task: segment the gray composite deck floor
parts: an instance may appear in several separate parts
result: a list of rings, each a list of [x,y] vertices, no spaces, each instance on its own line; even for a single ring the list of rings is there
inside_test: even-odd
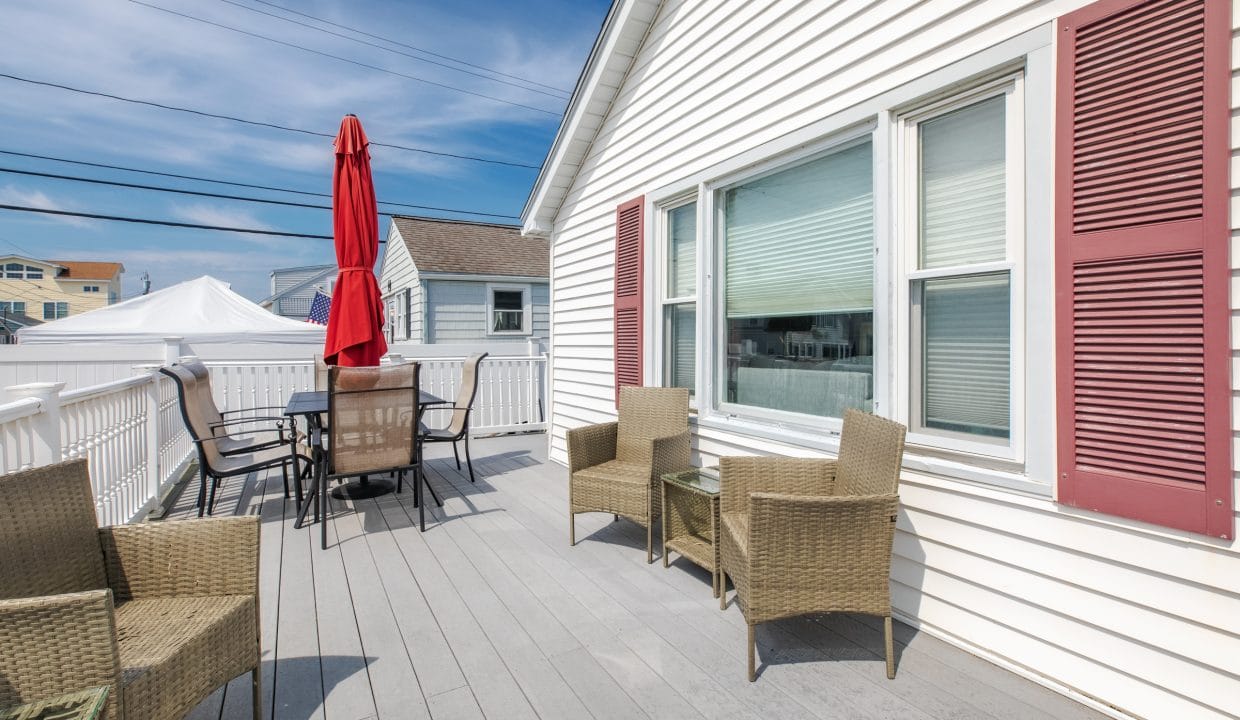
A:
[[[545,460],[545,435],[527,435],[475,440],[476,485],[457,471],[447,445],[430,446],[428,476],[446,503],[429,514],[427,532],[419,533],[410,491],[354,503],[334,502],[328,550],[320,550],[318,527],[293,529],[293,501],[284,499],[278,472],[225,483],[216,513],[253,513],[262,517],[261,598],[265,715],[276,720],[590,718],[909,718],[1072,720],[1103,717],[1081,705],[897,622],[897,679],[885,679],[879,619],[836,615],[772,623],[758,628],[760,679],[750,684],[745,677],[745,623],[734,602],[722,613],[711,593],[710,574],[679,558],[668,568],[645,564],[644,530],[601,514],[578,517],[578,546],[567,545],[566,469]],[[216,693],[190,713],[189,718],[250,718],[248,674]],[[192,512],[192,487],[178,499],[167,518],[174,521]]]

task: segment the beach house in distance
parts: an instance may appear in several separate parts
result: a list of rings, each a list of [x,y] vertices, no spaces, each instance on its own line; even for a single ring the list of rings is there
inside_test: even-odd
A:
[[[909,426],[891,581],[896,616],[915,627],[1121,718],[1220,718],[1240,716],[1240,546],[1236,542],[1235,338],[1238,217],[1230,213],[1240,182],[1228,172],[1237,162],[1234,35],[1240,13],[1230,0],[983,0],[967,3],[800,3],[616,0],[605,21],[523,214],[523,233],[551,242],[550,458],[565,463],[567,429],[613,419],[619,385],[682,385],[693,391],[695,463],[737,454],[833,455],[844,407],[860,407]]]
[[[338,271],[336,264],[304,266],[273,269],[270,274],[270,295],[259,302],[260,306],[279,316],[302,320],[307,320],[316,293],[332,294]]]
[[[522,237],[518,226],[415,217],[394,216],[390,225],[379,280],[383,296],[389,341],[421,343],[524,343],[533,338],[545,338],[548,333],[548,246],[545,237]]]
[[[115,262],[45,260],[16,255],[0,255],[0,309],[6,309],[13,314],[48,321],[74,315],[118,302],[121,296],[121,275],[124,271],[123,264]]]

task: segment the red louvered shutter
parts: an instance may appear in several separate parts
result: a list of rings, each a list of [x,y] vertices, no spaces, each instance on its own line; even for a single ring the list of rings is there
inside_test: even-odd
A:
[[[622,386],[640,386],[643,382],[642,359],[643,352],[642,331],[643,287],[644,209],[644,196],[619,205],[616,215],[616,247],[615,260],[614,323],[615,387],[617,406],[619,401],[619,391]]]
[[[1230,397],[1228,163],[1230,0],[1104,0],[1060,18],[1058,37],[1056,188],[1056,242],[1059,501],[1069,505],[1223,538],[1233,537]]]

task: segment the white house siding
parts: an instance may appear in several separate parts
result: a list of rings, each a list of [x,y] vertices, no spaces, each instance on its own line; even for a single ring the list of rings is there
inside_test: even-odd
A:
[[[549,296],[548,285],[541,283],[530,284],[532,335],[487,335],[487,282],[428,279],[426,309],[427,343],[461,343],[478,341],[524,343],[531,337],[547,338],[549,330]],[[524,285],[528,283],[513,281],[512,285]],[[506,284],[497,280],[495,284]]]
[[[566,429],[613,418],[612,316],[614,216],[618,203],[695,175],[740,154],[1082,7],[1081,0],[1054,2],[988,1],[781,3],[666,0],[551,228],[554,296],[551,457],[564,462]],[[922,628],[1068,693],[1148,719],[1240,717],[1240,545],[1057,506],[1049,497],[909,471],[904,475],[893,571],[894,606],[899,615]],[[693,439],[698,461],[712,463],[719,455],[764,453],[815,454],[801,447],[712,428],[697,428]],[[1240,357],[1240,124],[1233,113],[1233,357]],[[1034,385],[1031,368],[1028,395],[1052,393],[1045,381]],[[1233,424],[1240,420],[1240,388],[1235,386]],[[1240,96],[1240,73],[1233,73],[1233,107]],[[1033,480],[1052,487],[1051,470]],[[1053,422],[1037,416],[1029,424]]]
[[[379,279],[380,287],[386,312],[389,300],[394,300],[399,304],[398,313],[401,319],[395,328],[395,339],[421,342],[423,327],[422,296],[422,286],[417,268],[411,257],[407,247],[395,230],[395,226],[391,224]],[[403,318],[404,289],[411,290],[410,309],[412,313],[409,336],[406,338]]]
[[[272,281],[272,294],[276,294],[284,291],[310,279],[322,271],[316,267],[309,267],[311,268],[292,270],[282,270],[275,272]]]

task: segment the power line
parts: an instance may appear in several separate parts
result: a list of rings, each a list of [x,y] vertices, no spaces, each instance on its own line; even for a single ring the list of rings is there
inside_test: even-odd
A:
[[[98,91],[87,90],[56,83],[28,78],[0,72],[1,78],[93,96],[200,116],[307,135],[334,139],[336,135],[265,122],[252,120],[144,100],[135,99]],[[371,141],[370,146],[390,148],[431,155],[512,167],[540,169],[540,166],[514,162],[434,151],[421,148]]]
[[[331,198],[331,194],[216,179],[99,163],[0,149],[0,154],[59,162],[70,164],[180,179],[254,189],[273,191],[316,197]],[[437,208],[400,202],[377,200],[377,204],[417,209],[440,210],[446,212],[508,218],[518,218],[519,216]]]
[[[0,166],[0,173],[6,173],[119,187],[196,196],[311,209],[332,210],[331,205],[319,205],[272,199],[251,197],[142,184],[131,183],[10,168]],[[504,218],[511,218],[515,216],[437,207],[407,205],[419,209],[470,215]],[[379,212],[379,216],[392,217],[392,213]]]
[[[356,43],[377,49],[480,78],[489,81],[503,84],[563,101],[568,99],[565,92],[556,89],[555,94],[509,81],[475,72],[398,50],[316,26],[269,12],[247,6],[234,0],[221,0],[219,1],[258,14],[276,19]]]
[[[461,93],[537,112],[559,117],[561,113],[511,101],[422,78],[310,48],[191,15],[144,2],[140,0],[129,0],[129,2],[190,20],[298,50],[362,67]]]
[[[332,240],[333,235],[319,235],[260,229],[219,226],[150,219],[77,212],[4,204],[0,204],[0,209],[7,210],[113,221],[183,228],[285,237]],[[379,239],[381,243],[386,241]]]
[[[541,83],[519,76],[506,73],[430,51],[408,44],[328,20],[264,0],[252,0],[263,5],[275,8],[331,26],[336,27],[368,37],[456,63],[542,87],[568,95],[570,91],[554,86]]]

